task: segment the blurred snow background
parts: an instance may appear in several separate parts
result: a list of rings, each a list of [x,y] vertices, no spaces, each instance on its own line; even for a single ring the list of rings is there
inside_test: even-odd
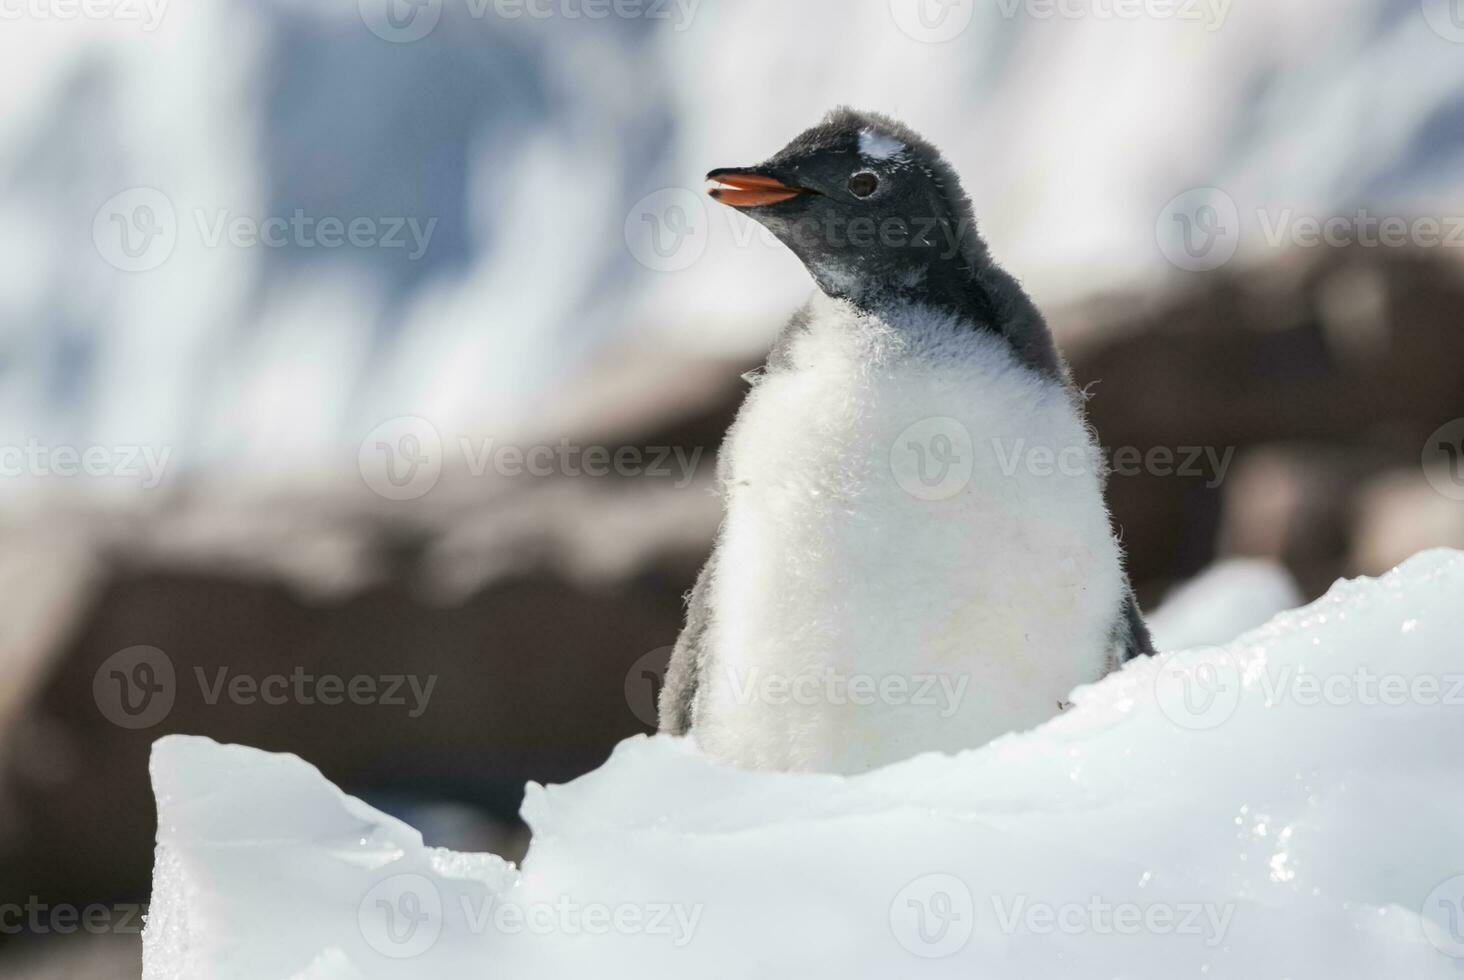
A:
[[[268,474],[343,456],[381,419],[415,412],[453,431],[526,426],[599,351],[629,339],[741,352],[757,349],[809,287],[796,262],[728,212],[703,209],[698,192],[706,169],[759,160],[839,102],[892,112],[936,140],[964,176],[992,246],[1051,309],[1100,291],[1175,275],[1156,245],[1155,223],[1171,198],[1193,188],[1219,186],[1240,205],[1242,257],[1270,248],[1251,216],[1257,207],[1320,216],[1363,209],[1440,215],[1464,185],[1464,47],[1449,39],[1448,5],[1413,1],[1155,4],[1135,18],[1133,5],[955,0],[642,3],[594,20],[581,0],[424,0],[277,0],[213,5],[115,0],[134,19],[20,15],[0,35],[0,263],[0,443],[172,446],[179,472],[217,466]],[[420,258],[409,248],[207,244],[218,217],[287,218],[299,210],[310,218],[435,221]],[[136,218],[134,187],[161,192],[177,218],[142,272],[120,272],[93,240]]]

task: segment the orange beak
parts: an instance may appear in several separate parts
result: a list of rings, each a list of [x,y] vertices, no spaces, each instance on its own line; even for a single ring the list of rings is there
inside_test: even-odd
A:
[[[789,185],[775,178],[742,170],[726,168],[711,171],[706,178],[720,185],[710,189],[708,193],[714,200],[738,208],[758,207],[789,200],[803,193],[804,189]]]

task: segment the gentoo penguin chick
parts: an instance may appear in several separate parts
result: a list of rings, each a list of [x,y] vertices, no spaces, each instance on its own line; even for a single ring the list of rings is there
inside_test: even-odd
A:
[[[728,433],[718,467],[726,512],[713,554],[698,579],[660,698],[660,729],[673,735],[690,732],[708,755],[747,768],[859,772],[927,750],[964,750],[1055,716],[1070,691],[1153,649],[1130,588],[1103,497],[1104,468],[1082,407],[1039,311],[1017,282],[992,261],[953,170],[930,144],[890,118],[839,108],[759,166],[711,171],[712,197],[759,222],[800,257],[819,289],[784,331]]]

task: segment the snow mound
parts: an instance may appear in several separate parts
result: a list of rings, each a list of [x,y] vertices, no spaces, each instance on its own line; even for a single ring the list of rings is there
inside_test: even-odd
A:
[[[1172,591],[1157,610],[1146,617],[1156,649],[1163,651],[1176,651],[1202,645],[1214,645],[1228,642],[1243,632],[1261,625],[1278,613],[1296,607],[1303,598],[1291,574],[1278,563],[1269,560],[1236,558],[1220,561]]]
[[[159,740],[152,763],[160,820],[153,907],[145,935],[145,978],[753,977],[1252,978],[1458,978],[1464,956],[1464,677],[1464,552],[1432,551],[1379,578],[1340,582],[1323,598],[1228,643],[1141,662],[1075,693],[1076,707],[1044,726],[956,756],[927,755],[856,777],[740,771],[712,765],[683,740],[637,737],[622,743],[603,767],[565,786],[529,786],[523,811],[535,834],[521,873],[493,856],[453,854],[424,846],[416,831],[338,792],[302,760],[180,736]]]

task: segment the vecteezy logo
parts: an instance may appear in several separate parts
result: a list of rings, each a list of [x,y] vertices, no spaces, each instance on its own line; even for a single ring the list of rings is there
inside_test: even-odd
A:
[[[891,930],[898,943],[907,951],[919,957],[931,959],[950,956],[962,949],[969,941],[974,930],[974,904],[970,890],[960,878],[949,874],[928,874],[909,882],[895,897],[890,906],[889,919]]]
[[[1227,721],[1237,709],[1242,692],[1241,671],[1225,648],[1209,647],[1162,655],[1157,663],[1154,681],[1156,702],[1165,715],[1179,727],[1196,731],[1213,729]]]
[[[1433,432],[1425,442],[1422,457],[1424,474],[1435,490],[1447,498],[1464,501],[1464,418],[1450,421]]]
[[[1229,262],[1238,249],[1240,237],[1240,217],[1236,202],[1224,191],[1210,186],[1184,192],[1167,202],[1156,223],[1156,238],[1160,251],[1172,265],[1190,271],[1211,271]]]
[[[948,417],[930,417],[911,424],[897,436],[890,452],[891,470],[899,486],[914,497],[928,501],[946,500],[960,493],[970,483],[975,461],[973,444],[969,431],[959,420]]]
[[[670,646],[663,646],[641,655],[631,666],[626,675],[624,683],[624,694],[626,702],[637,719],[652,729],[658,728],[659,718],[658,706],[670,656],[674,648]]]
[[[441,894],[433,881],[419,874],[404,873],[392,876],[374,885],[363,897],[358,906],[358,925],[366,943],[379,953],[393,959],[403,959],[419,956],[431,949],[439,937],[443,926],[443,910]]]
[[[1456,875],[1441,883],[1430,893],[1423,904],[1422,915],[1423,930],[1430,943],[1449,957],[1464,959],[1464,875]]]
[[[926,43],[941,43],[951,40],[964,32],[971,22],[973,11],[973,0],[889,0],[891,15],[900,30],[914,40]]]
[[[359,13],[363,22],[372,33],[384,40],[394,43],[409,43],[423,38],[434,29],[440,18],[442,10],[442,0],[358,0]]]
[[[414,416],[402,416],[382,422],[364,438],[358,451],[358,466],[364,482],[374,492],[387,499],[397,501],[421,498],[435,486],[440,476],[443,462],[443,450],[441,438],[435,427],[425,419]]]
[[[141,645],[127,648],[114,653],[103,662],[93,677],[93,700],[105,718],[120,727],[135,730],[152,727],[166,718],[174,705],[176,694],[176,676],[172,660],[157,647]]]
[[[1456,43],[1464,43],[1464,0],[1422,0],[1422,8],[1424,16],[1432,30],[1443,39]]]
[[[655,271],[670,272],[684,270],[700,259],[708,245],[709,217],[700,195],[687,188],[663,188],[642,198],[632,207],[625,220],[624,235],[628,248],[639,263]]]
[[[134,187],[112,196],[99,207],[94,217],[93,240],[99,255],[110,265],[124,272],[142,272],[157,268],[171,256],[177,241],[177,219],[173,204],[163,192],[150,187]]]

